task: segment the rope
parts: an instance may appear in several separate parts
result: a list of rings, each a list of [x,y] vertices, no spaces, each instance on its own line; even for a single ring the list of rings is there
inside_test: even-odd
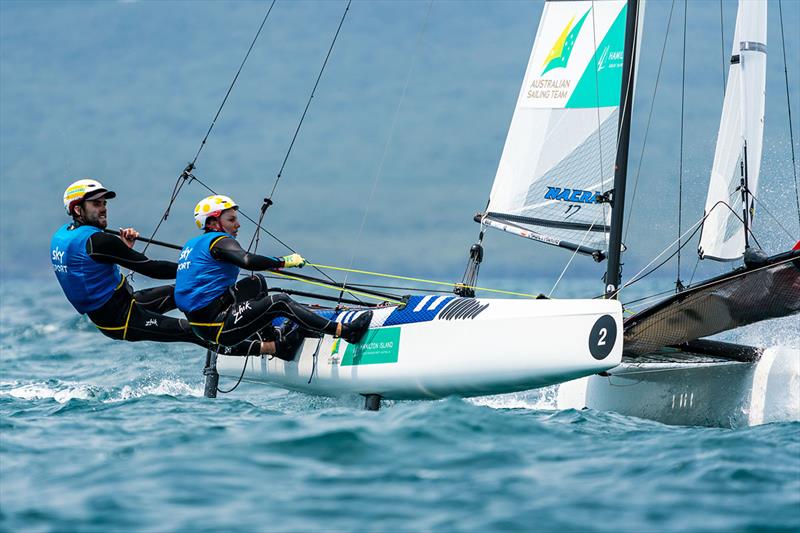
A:
[[[695,264],[691,275],[690,278],[688,285],[691,286],[698,267],[699,266],[700,258],[699,253],[696,258]]]
[[[158,223],[146,243],[142,251],[142,253],[146,252],[148,248],[161,226],[167,219],[170,213],[172,205],[173,205],[180,191],[185,184],[189,174],[188,170],[189,166],[184,170],[176,181],[168,204]]]
[[[444,282],[419,278],[395,275],[355,269],[326,265],[309,263],[309,265],[317,268],[333,270],[366,275],[402,280],[453,287],[457,286],[463,286],[459,283]],[[501,290],[474,286],[464,286],[465,288],[503,294],[532,298],[537,298],[539,295]]]
[[[389,289],[401,291],[422,292],[427,292],[439,294],[447,294],[452,292],[450,289],[437,289],[421,287],[398,286],[392,285],[367,284],[361,283],[351,283],[347,286],[357,289]],[[274,278],[270,275],[265,275],[266,278],[271,279],[279,279],[278,277]]]
[[[289,279],[325,288],[336,290],[340,290],[341,287],[328,284],[321,282],[313,281],[286,274],[282,272],[273,271],[273,274]],[[348,293],[355,295],[359,295],[381,301],[388,301],[400,305],[404,303],[403,301],[380,297],[364,292],[351,289],[342,289]]]
[[[191,164],[193,168],[207,140],[230,94],[259,36],[275,4],[275,0],[273,0],[266,13],[253,40],[250,45],[245,56],[224,97],[213,119],[205,136],[202,141],[198,150]]]
[[[776,217],[767,209],[766,205],[762,202],[754,195],[748,191],[750,195],[756,202],[778,225],[789,237],[793,239],[794,237],[790,231],[782,224],[780,220]]]
[[[550,298],[577,254],[579,249],[580,248],[576,247],[567,263],[561,272],[561,273],[548,294],[547,297]],[[579,242],[579,247],[582,246],[586,238],[591,231],[596,222],[596,219],[584,233],[580,243]]]
[[[660,253],[655,257],[643,268],[616,292],[617,295],[624,289],[645,278],[660,268],[678,253],[678,249],[658,265],[643,275],[639,276],[675,244],[691,232],[691,234],[684,243],[679,246],[686,246],[694,235],[701,228],[703,223],[714,210],[720,206],[724,206],[730,210],[733,215],[741,222],[743,222],[742,218],[729,205],[722,201],[718,201],[711,209],[676,240],[672,242]],[[749,228],[747,230],[758,246],[762,247]]]
[[[247,364],[250,356],[244,356],[244,361],[242,370],[240,375],[238,379],[234,385],[230,389],[224,390],[217,386],[217,390],[219,393],[226,394],[234,391],[241,383],[246,370]]]
[[[625,229],[623,241],[627,241],[627,236],[632,218],[632,212],[635,205],[635,201],[638,188],[639,178],[642,166],[644,152],[646,146],[658,88],[669,34],[669,30],[675,4],[675,0],[672,1],[666,29],[654,87],[652,96],[650,100],[650,108],[644,134],[642,146],[635,178],[634,179],[634,186],[630,203],[630,207]]]
[[[320,81],[351,4],[352,0],[349,0],[328,50],[322,66],[308,99],[305,107],[277,175],[270,194],[263,200],[257,225],[257,228],[247,248],[248,253],[252,249],[254,254],[257,251],[260,240],[260,233],[259,229],[267,210],[273,203],[272,199],[296,140]]]
[[[800,226],[800,192],[798,192],[797,164],[796,162],[793,135],[792,118],[789,91],[787,63],[782,10],[782,0],[779,0],[780,25],[784,66],[785,82],[788,115],[789,125],[792,166],[796,194],[795,198],[797,206],[798,216],[798,223]]]
[[[324,337],[320,337],[312,357],[312,367],[307,384],[311,383],[317,371],[318,362],[318,358],[319,352],[323,338]]]
[[[350,7],[352,0],[348,0],[348,3],[342,16],[326,56],[310,95],[297,127],[292,138],[290,145],[284,158],[271,191],[268,198],[272,197],[282,176],[282,174],[289,157],[298,135],[300,129],[305,118],[328,61],[345,19]]]
[[[432,6],[434,0],[430,0],[423,23],[417,35],[414,49],[400,98],[394,113],[379,165],[375,175],[367,202],[366,202],[360,226],[357,235],[353,242],[353,249],[350,260],[349,266],[352,267],[355,261],[355,257],[358,247],[368,215],[370,206],[379,182],[383,172],[384,165],[394,133],[398,116],[405,98],[410,80],[416,61],[418,50],[425,32]],[[340,298],[347,284],[349,271],[346,271]]]
[[[203,139],[195,156],[176,180],[170,200],[159,222],[150,236],[150,241],[154,238],[162,223],[167,220],[172,206],[177,198],[178,194],[189,177],[191,177],[191,173],[200,154],[205,145],[210,134],[228,98],[231,93],[240,74],[275,4],[275,0],[273,0],[268,9],[246,53],[243,60],[226,93]],[[150,243],[146,243],[142,253],[146,251]]]
[[[251,222],[256,226],[256,231],[263,231],[287,249],[293,253],[297,253],[293,248],[284,242],[240,209],[238,212],[242,217]],[[197,182],[212,194],[217,194],[214,190],[197,177],[193,175],[191,180]],[[337,282],[326,273],[312,266],[318,273],[333,283]],[[354,297],[358,298],[354,294]]]
[[[370,288],[381,289],[379,288],[407,291],[415,291],[437,293],[442,293],[446,294],[452,292],[448,289],[437,289],[421,287],[396,286],[390,285],[366,284],[360,283],[350,283],[349,286],[356,288]]]
[[[636,303],[645,302],[665,295],[674,293],[674,289],[668,289],[663,291],[629,301],[624,303],[625,306],[635,308],[640,307],[645,304],[637,305],[630,305]]]
[[[698,224],[696,228],[694,225],[681,236],[670,244],[663,252],[652,261],[647,266],[651,264],[668,250],[681,239],[683,235],[687,235],[694,228],[687,240],[680,245],[675,251],[659,264],[641,276],[637,278],[641,272],[641,271],[630,281],[623,286],[623,288],[632,285],[650,275],[666,264],[670,260],[678,254],[683,247],[689,244],[689,240],[701,229],[702,224]],[[616,292],[619,293],[622,289]]]
[[[324,280],[298,273],[296,270],[291,273],[294,277],[310,281],[334,285],[337,289],[341,289],[342,284],[337,282],[330,283]],[[401,300],[403,297],[396,294],[383,292],[379,292],[375,290],[365,290],[362,292],[365,292],[379,298]],[[268,272],[286,272],[284,269],[272,269]]]

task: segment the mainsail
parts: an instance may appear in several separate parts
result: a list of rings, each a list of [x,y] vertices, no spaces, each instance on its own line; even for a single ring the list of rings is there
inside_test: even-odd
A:
[[[561,245],[586,253],[597,253],[607,249],[610,218],[610,204],[598,202],[598,196],[612,188],[617,147],[620,98],[623,68],[627,5],[626,0],[576,0],[546,2],[492,189],[486,214],[480,218],[484,224],[547,243]]]
[[[757,193],[762,151],[766,69],[767,1],[741,1],[738,8],[731,60],[715,154],[705,208],[705,218],[698,251],[701,257],[727,261],[741,258],[746,246],[745,226],[749,227],[753,209],[753,198]],[[743,195],[743,186],[748,193]]]

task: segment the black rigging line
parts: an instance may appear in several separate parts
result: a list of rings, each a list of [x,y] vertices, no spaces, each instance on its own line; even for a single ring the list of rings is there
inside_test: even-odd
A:
[[[798,224],[800,224],[800,194],[798,191],[797,164],[796,163],[794,145],[792,119],[790,102],[786,53],[782,8],[782,0],[779,0],[778,5],[779,5],[780,21],[781,35],[783,56],[787,105],[789,123],[790,141],[792,161],[792,167],[794,178],[795,192],[796,190],[795,199],[797,204],[798,218]]]
[[[754,195],[748,191],[748,194],[753,198],[760,208],[764,210],[777,224],[790,238],[793,238],[794,236],[781,222],[772,212],[767,209],[766,205],[762,202]]]
[[[677,266],[676,291],[682,290],[683,286],[681,280],[681,256],[680,252],[682,248],[681,242],[682,228],[682,185],[684,134],[684,113],[685,91],[686,42],[686,35],[688,0],[684,0],[683,42],[682,69],[681,111],[680,130],[680,152],[679,175],[678,219],[678,233]]]
[[[400,291],[423,292],[427,292],[437,294],[452,294],[452,289],[435,289],[422,287],[404,286],[358,283],[357,283],[348,282],[347,287],[355,290],[372,289],[388,289]],[[265,276],[271,279],[277,279],[286,281],[286,278],[278,276]],[[396,295],[393,297],[398,300],[403,297]],[[338,281],[335,285],[338,287],[342,285]]]
[[[191,173],[200,154],[205,145],[210,134],[237,80],[270,14],[277,0],[273,0],[268,9],[245,55],[243,60],[226,93],[204,137],[196,154],[193,159],[180,174],[175,183],[169,203],[156,227],[150,236],[150,240],[152,240],[161,226],[163,222],[167,220],[172,206],[184,184],[191,177]],[[147,250],[149,243],[144,246],[143,252]]]
[[[358,247],[369,212],[370,205],[382,174],[384,165],[393,136],[398,116],[402,108],[410,81],[416,62],[417,55],[425,33],[428,23],[434,0],[430,0],[426,11],[425,18],[420,29],[417,34],[411,59],[406,75],[406,79],[401,92],[400,97],[394,111],[387,138],[384,144],[383,151],[379,165],[374,176],[372,186],[367,200],[364,207],[360,226],[355,239],[352,244],[352,252],[348,268],[352,269]],[[348,281],[349,271],[345,275],[343,285],[346,286]],[[340,298],[343,296],[344,290],[339,293]]]
[[[237,72],[232,81],[225,96],[222,101],[195,156],[190,165],[193,169],[196,161],[205,145],[208,138],[237,80],[265,24],[267,19],[273,9],[276,0],[273,0],[258,29]]]
[[[700,258],[699,254],[695,254],[697,255],[694,267],[687,286],[691,286],[697,270],[699,265]]]
[[[248,247],[248,252],[255,243],[254,251],[258,250],[258,245],[260,241],[260,234],[259,229],[267,210],[273,203],[272,199],[298,135],[318,86],[335,44],[351,4],[352,0],[348,0],[348,3],[342,16],[319,73],[293,136],[286,154],[277,175],[271,191],[268,196],[264,199],[261,208],[256,230],[252,238]]]
[[[624,235],[623,241],[627,241],[628,232],[632,218],[632,213],[635,206],[635,201],[638,188],[640,174],[642,166],[643,158],[649,132],[661,74],[662,70],[666,47],[668,40],[675,3],[675,0],[672,0],[663,43],[654,87],[652,96],[650,100],[650,108],[643,138],[642,147],[637,168],[631,200]]]
[[[226,394],[233,392],[241,383],[243,379],[244,375],[246,371],[247,365],[250,356],[243,356],[243,367],[239,377],[235,384],[231,388],[226,390],[222,389],[217,386],[217,390],[219,393]]]
[[[421,287],[401,286],[355,283],[349,282],[348,286],[355,288],[380,288],[406,291],[421,292],[425,292],[447,294],[452,294],[452,289],[437,289]]]
[[[310,95],[297,127],[292,138],[291,142],[278,173],[274,184],[269,196],[270,199],[274,194],[283,172],[303,122],[305,118],[322,76],[331,54],[351,4],[353,0],[348,0],[348,3],[342,16],[317,78]]]
[[[669,260],[678,255],[682,247],[686,246],[703,226],[703,224],[698,224],[697,226],[682,244],[680,244],[677,250],[657,265],[644,274],[635,278],[620,288],[617,292],[619,292],[623,289],[633,285],[651,274],[666,264]],[[731,215],[735,217],[743,224],[745,224],[743,218],[726,204],[720,201],[715,204],[704,216],[702,222],[706,219],[717,206],[723,205],[731,211]],[[750,228],[746,228],[746,230],[759,248],[763,249]],[[597,297],[599,298],[608,297],[605,294]]]
[[[148,239],[145,241],[146,243],[141,253],[145,253],[161,226],[167,219],[170,213],[171,208],[177,197],[180,191],[185,184],[190,175],[189,166],[187,166],[175,182],[168,205],[158,223]]]
[[[257,230],[262,230],[280,244],[282,245],[292,252],[297,253],[294,249],[268,230],[262,226],[254,219],[249,216],[240,208],[238,212],[241,216],[255,225],[256,225]],[[190,175],[191,181],[195,181],[213,195],[217,195],[218,193],[195,175]]]
[[[271,237],[277,242],[293,253],[298,253],[293,248],[264,227],[258,222],[249,216],[240,209],[238,212],[244,218],[252,223],[256,226],[256,232],[263,231]],[[192,174],[190,179],[198,183],[212,194],[219,194],[201,180]],[[336,285],[340,285],[330,275],[317,267],[311,267],[330,282]],[[355,298],[360,301],[357,295],[350,294]]]
[[[624,302],[624,306],[629,306],[632,304],[647,300],[661,296],[674,293],[674,289],[669,289],[663,291],[645,296],[632,300]]]
[[[344,283],[336,282],[330,283],[315,277],[305,275],[294,272],[290,274],[284,272],[285,275],[305,281],[309,281],[319,283],[327,283],[332,285],[331,289],[340,289],[344,287]],[[373,290],[363,291],[378,297],[388,299],[401,300],[402,296]]]
[[[666,264],[670,260],[677,255],[680,256],[680,252],[681,248],[687,245],[694,236],[702,227],[702,225],[698,225],[698,226],[689,236],[686,241],[679,245],[678,249],[657,265],[644,274],[635,279],[627,284],[623,288],[628,287],[636,283],[645,278]]]

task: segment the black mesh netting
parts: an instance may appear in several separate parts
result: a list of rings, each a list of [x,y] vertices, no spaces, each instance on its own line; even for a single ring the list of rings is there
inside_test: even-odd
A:
[[[743,268],[695,286],[658,303],[626,320],[624,326],[624,354],[634,356],[649,353],[665,346],[672,346],[767,319],[783,317],[800,312],[800,250],[771,257],[766,264],[747,269]]]

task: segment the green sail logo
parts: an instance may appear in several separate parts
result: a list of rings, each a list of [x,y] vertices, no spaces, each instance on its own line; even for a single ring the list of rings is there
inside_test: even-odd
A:
[[[573,27],[573,23],[575,19],[574,15],[570,20],[554,44],[543,63],[544,69],[541,74],[542,75],[553,69],[557,68],[566,67],[575,43],[586,18],[591,10],[591,7],[587,11]]]

